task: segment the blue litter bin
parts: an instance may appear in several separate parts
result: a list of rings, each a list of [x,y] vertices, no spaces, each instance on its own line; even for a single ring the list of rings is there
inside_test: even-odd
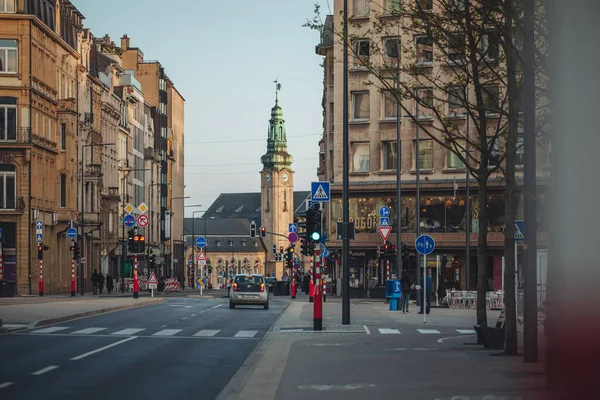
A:
[[[389,309],[391,311],[397,311],[399,308],[399,303],[402,297],[401,285],[399,280],[386,280],[386,298],[390,300],[390,304]]]

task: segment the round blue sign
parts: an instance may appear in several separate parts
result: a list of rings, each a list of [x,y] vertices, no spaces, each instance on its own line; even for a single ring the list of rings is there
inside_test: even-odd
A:
[[[198,247],[202,248],[206,246],[207,242],[206,238],[202,237],[198,237],[197,239],[196,237],[195,245]]]
[[[386,206],[382,206],[379,211],[379,213],[381,217],[387,217],[389,216],[391,212],[390,208]]]
[[[135,218],[130,214],[126,214],[124,218],[124,225],[127,227],[133,227],[135,224]]]
[[[427,235],[421,235],[416,239],[415,244],[416,249],[420,254],[425,255],[432,253],[435,247],[435,242],[433,238],[431,236]]]
[[[77,236],[77,230],[74,228],[69,228],[66,232],[67,237],[69,237],[71,239],[75,239]]]

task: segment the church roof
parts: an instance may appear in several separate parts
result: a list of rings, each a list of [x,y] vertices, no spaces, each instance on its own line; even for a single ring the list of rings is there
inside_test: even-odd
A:
[[[250,220],[243,218],[236,218],[214,219],[195,218],[195,226],[192,218],[185,218],[184,223],[185,246],[189,247],[193,245],[195,238],[203,235],[207,240],[207,253],[255,252],[264,252],[266,248],[261,237],[252,238],[249,236],[250,232]]]
[[[261,218],[261,192],[254,193],[222,193],[213,203],[203,215],[202,219],[222,219],[241,218],[248,221],[248,230],[250,221],[254,221],[259,225]],[[294,215],[304,203],[306,199],[310,197],[310,191],[296,191],[294,194]],[[197,230],[200,224],[198,221],[196,226]]]

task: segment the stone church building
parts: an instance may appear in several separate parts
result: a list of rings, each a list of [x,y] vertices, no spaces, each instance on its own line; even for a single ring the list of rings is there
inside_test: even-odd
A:
[[[192,272],[196,278],[201,267],[214,287],[223,286],[231,274],[240,273],[259,273],[281,279],[287,272],[283,261],[276,261],[273,249],[286,249],[290,244],[287,238],[289,224],[294,222],[294,218],[299,211],[304,211],[310,196],[310,191],[294,192],[294,172],[292,168],[293,157],[288,153],[285,122],[278,98],[279,85],[278,84],[275,103],[271,111],[267,140],[267,151],[261,158],[263,167],[260,173],[260,192],[246,193],[222,193],[200,218],[186,218],[184,225],[186,265],[185,271],[189,282]],[[207,243],[202,255],[194,248],[195,238],[205,236]],[[257,234],[255,238],[250,237],[250,224],[256,222]],[[266,227],[267,234],[264,238],[260,237],[260,226]],[[199,256],[206,259],[203,268],[198,260]],[[309,266],[301,262],[301,268],[308,270]],[[297,244],[297,254],[301,250]]]

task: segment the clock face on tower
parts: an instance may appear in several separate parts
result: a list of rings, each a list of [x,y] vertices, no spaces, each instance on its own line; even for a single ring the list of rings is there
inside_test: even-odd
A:
[[[271,180],[271,176],[270,174],[266,174],[265,177],[265,182],[269,183]]]
[[[287,182],[288,180],[289,179],[287,174],[283,174],[281,178],[282,180],[282,182]]]

